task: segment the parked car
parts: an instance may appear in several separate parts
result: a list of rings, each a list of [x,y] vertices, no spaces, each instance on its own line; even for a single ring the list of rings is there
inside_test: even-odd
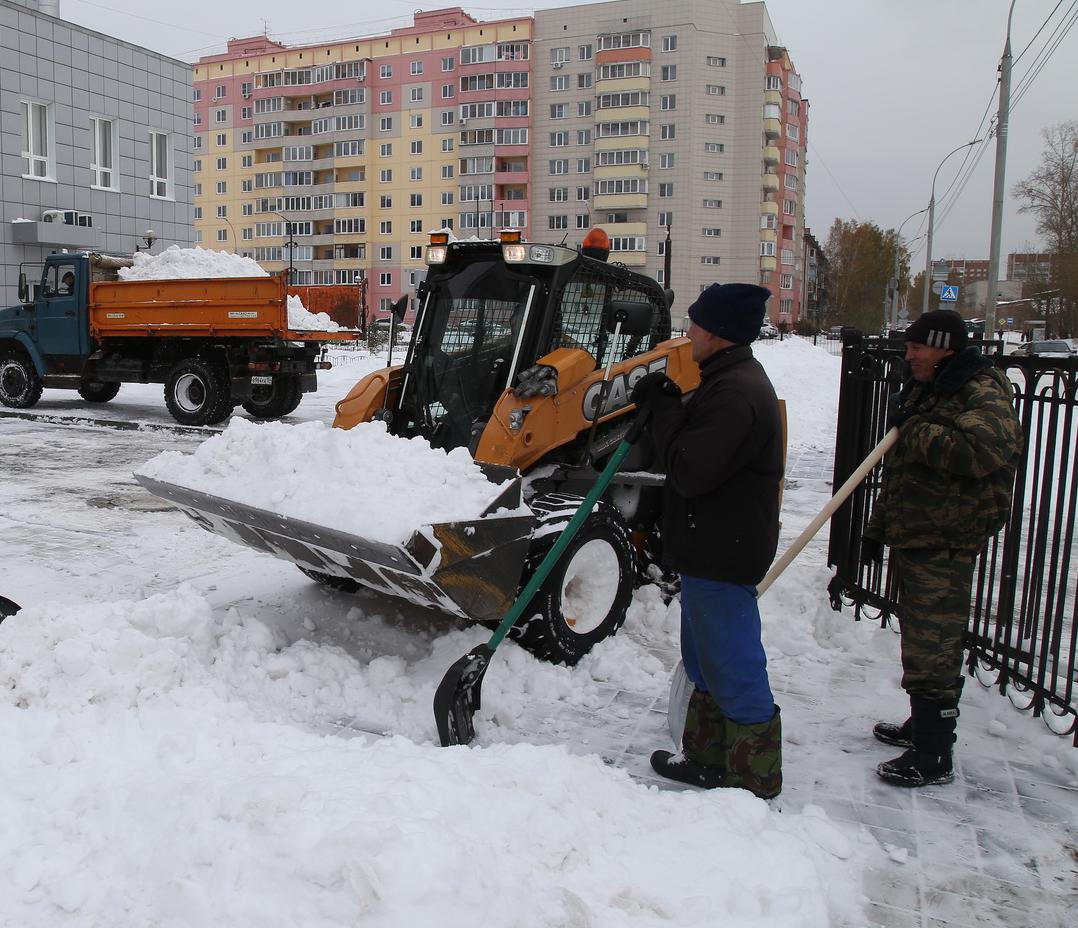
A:
[[[842,337],[843,329],[846,327],[841,325],[832,326],[827,332],[825,337],[829,340],[840,340]]]
[[[1075,355],[1075,350],[1067,341],[1055,339],[1057,340],[1048,340],[1034,341],[1023,343],[1014,349],[1011,356],[1027,356],[1070,357]]]
[[[769,322],[765,322],[761,327],[759,337],[765,339],[773,339],[779,337],[779,331],[777,327]]]

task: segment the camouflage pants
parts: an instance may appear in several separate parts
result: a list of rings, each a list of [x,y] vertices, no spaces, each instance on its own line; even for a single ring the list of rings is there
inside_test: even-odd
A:
[[[975,552],[941,549],[895,549],[891,553],[898,589],[903,674],[901,685],[910,694],[936,700],[957,700],[960,694],[958,683],[962,675],[963,653],[963,636],[968,624]]]

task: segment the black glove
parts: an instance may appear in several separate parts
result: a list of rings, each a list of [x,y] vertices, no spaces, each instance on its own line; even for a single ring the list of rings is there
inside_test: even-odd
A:
[[[681,397],[681,388],[662,371],[655,371],[645,375],[634,385],[630,397],[630,401],[640,407],[646,405],[661,396],[676,398]]]
[[[883,560],[884,551],[882,542],[875,539],[862,536],[860,554],[860,563],[865,566],[881,565]]]
[[[908,406],[894,405],[889,411],[886,424],[888,431],[892,428],[899,428],[911,418],[917,414],[918,410]]]

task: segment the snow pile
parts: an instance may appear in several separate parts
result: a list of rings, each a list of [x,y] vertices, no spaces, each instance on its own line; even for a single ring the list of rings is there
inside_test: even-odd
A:
[[[204,249],[198,246],[188,248],[172,245],[156,255],[141,251],[134,254],[132,267],[119,269],[118,274],[122,280],[186,279],[235,277],[265,277],[270,275],[253,259],[229,253]]]
[[[318,421],[289,426],[278,422],[257,424],[235,417],[223,433],[206,441],[191,456],[167,450],[142,466],[140,474],[275,513],[384,543],[403,544],[420,525],[477,518],[505,487],[490,483],[465,449],[435,450],[424,439],[402,439],[389,434],[383,422],[364,423],[351,430],[334,429]]]
[[[359,666],[341,652],[324,665],[310,645],[305,660],[277,661],[280,642],[266,626],[233,610],[215,611],[189,588],[137,602],[31,607],[0,625],[0,739],[7,747],[0,803],[0,855],[11,864],[0,872],[0,923],[35,928],[59,924],[260,926],[270,924],[401,926],[589,926],[734,924],[756,928],[809,928],[860,923],[860,858],[865,852],[814,808],[778,815],[745,791],[668,792],[642,786],[594,756],[575,757],[563,748],[519,745],[445,749],[401,738],[333,737],[258,716],[274,699],[256,685],[253,668],[262,668],[265,691],[287,676],[315,699],[330,667],[344,680]]]
[[[339,331],[342,327],[337,323],[326,313],[312,313],[307,310],[300,297],[290,294],[287,298],[288,328],[295,331]]]
[[[765,369],[775,388],[778,397],[786,402],[787,411],[788,449],[816,449],[826,451],[833,449],[838,403],[838,392],[842,358],[832,355],[805,339],[790,337],[779,340],[759,340],[753,343],[753,352]]]

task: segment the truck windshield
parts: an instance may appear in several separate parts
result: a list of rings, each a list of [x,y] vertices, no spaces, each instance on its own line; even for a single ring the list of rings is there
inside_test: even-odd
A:
[[[508,269],[499,256],[472,261],[451,275],[427,282],[430,289],[405,386],[402,406],[413,416],[416,429],[438,448],[468,447],[475,424],[485,422],[511,377],[526,308],[535,281]]]

